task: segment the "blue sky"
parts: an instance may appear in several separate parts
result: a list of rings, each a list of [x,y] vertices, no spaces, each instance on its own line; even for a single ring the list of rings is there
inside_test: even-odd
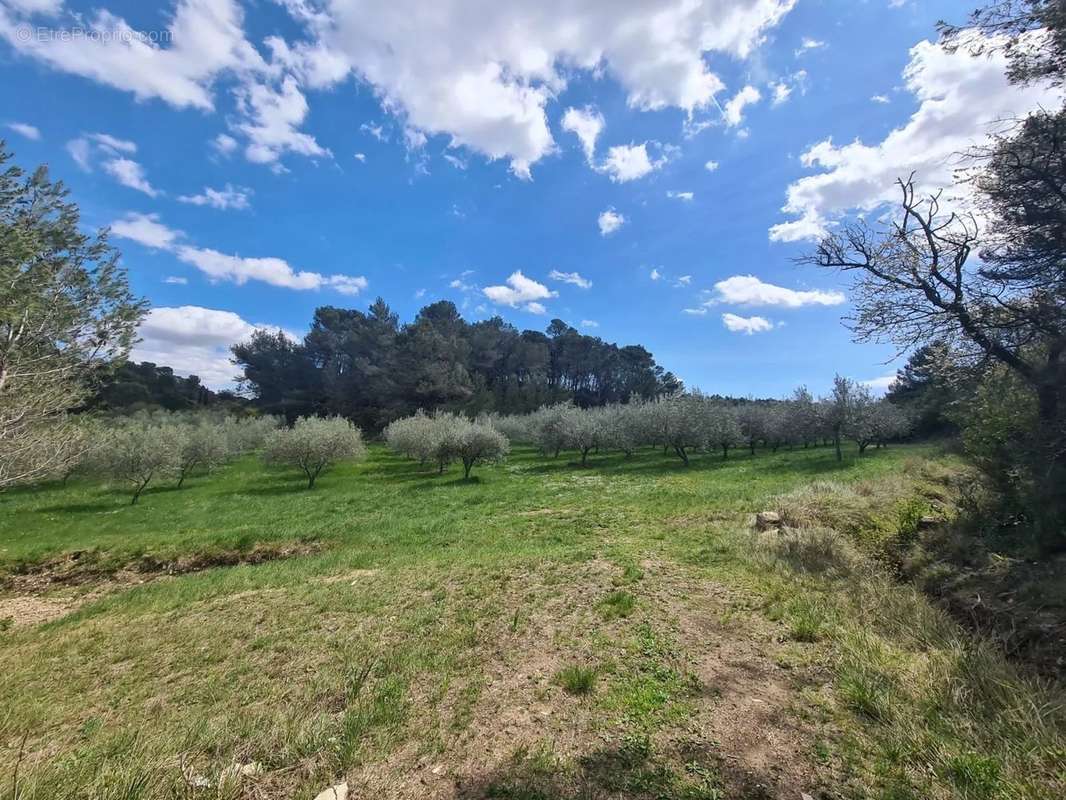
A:
[[[949,183],[954,153],[987,132],[990,122],[1047,101],[1045,93],[1007,86],[1000,61],[946,53],[934,44],[937,19],[963,20],[972,2],[868,0],[710,0],[688,3],[442,0],[430,6],[396,0],[180,0],[160,3],[0,0],[0,133],[23,167],[46,162],[70,187],[88,226],[112,226],[135,290],[155,305],[135,354],[224,385],[233,374],[225,348],[260,325],[301,333],[318,305],[365,307],[380,294],[406,320],[434,299],[452,299],[470,320],[499,314],[520,328],[543,329],[554,316],[613,342],[643,344],[690,385],[714,392],[778,397],[802,382],[822,393],[836,372],[871,381],[894,372],[889,346],[853,344],[839,320],[849,307],[840,277],[793,264],[817,236],[851,214],[874,212],[892,197],[893,178],[913,170],[928,188]]]

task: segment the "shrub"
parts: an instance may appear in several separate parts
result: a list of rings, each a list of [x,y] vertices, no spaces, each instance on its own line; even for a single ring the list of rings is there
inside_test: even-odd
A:
[[[317,478],[325,468],[339,461],[362,459],[366,453],[360,430],[345,419],[338,417],[324,418],[305,417],[297,419],[292,428],[276,430],[265,440],[264,457],[267,463],[298,467],[308,479],[307,489],[312,488]]]

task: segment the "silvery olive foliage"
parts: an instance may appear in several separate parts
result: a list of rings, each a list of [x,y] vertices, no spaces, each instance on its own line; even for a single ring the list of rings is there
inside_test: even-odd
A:
[[[508,438],[495,427],[493,418],[488,416],[472,421],[460,415],[439,412],[429,417],[420,411],[413,416],[394,421],[385,429],[385,440],[394,452],[425,464],[432,461],[441,473],[453,460],[463,464],[464,478],[468,479],[474,466],[502,460],[510,450]]]
[[[328,467],[338,462],[362,459],[366,454],[366,449],[359,429],[341,417],[320,418],[316,417],[304,417],[297,419],[293,427],[278,429],[269,434],[265,441],[263,456],[266,463],[294,467],[302,471],[308,480],[307,489],[312,488],[319,475]]]
[[[88,452],[89,469],[96,474],[131,485],[133,489],[131,505],[136,504],[144,490],[154,481],[180,474],[183,453],[187,440],[186,426],[171,424],[161,424],[146,417],[138,417],[104,430],[95,446]]]

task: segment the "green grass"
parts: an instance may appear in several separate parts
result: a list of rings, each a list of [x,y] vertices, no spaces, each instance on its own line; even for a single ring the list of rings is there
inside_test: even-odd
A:
[[[594,668],[575,665],[564,668],[557,673],[556,680],[563,689],[572,695],[587,695],[592,693],[595,687],[597,672]]]
[[[848,797],[1056,798],[1064,793],[1062,691],[1027,680],[985,645],[975,643],[916,592],[894,582],[863,554],[910,535],[921,501],[957,464],[927,447],[909,445],[835,463],[830,449],[695,458],[690,468],[656,450],[591,458],[585,469],[519,448],[503,466],[479,469],[468,483],[455,468],[441,476],[372,447],[368,461],[329,469],[309,492],[295,473],[268,470],[250,458],[188,481],[183,489],[155,485],[132,507],[125,492],[89,480],[0,495],[0,572],[12,593],[32,591],[49,600],[86,601],[75,612],[39,626],[0,624],[0,798],[19,762],[18,800],[49,797],[134,798],[200,797],[190,778],[211,784],[203,796],[303,799],[345,778],[357,795],[412,796],[461,780],[466,797],[565,798],[755,798],[753,785],[777,785],[783,768],[813,796],[820,785]],[[746,748],[728,737],[748,726],[765,741],[765,727],[780,724],[780,742],[795,728],[803,735],[766,765],[737,770]],[[772,507],[806,527],[796,533],[755,535],[748,516]],[[730,710],[770,685],[770,721]],[[72,573],[77,582],[40,587],[35,571]],[[232,781],[233,766],[261,763],[262,776]],[[235,562],[294,554],[256,564]]]

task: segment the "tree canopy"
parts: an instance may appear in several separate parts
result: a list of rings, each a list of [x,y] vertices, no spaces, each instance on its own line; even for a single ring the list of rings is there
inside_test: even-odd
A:
[[[309,332],[302,342],[295,342],[279,333],[261,332],[233,349],[235,361],[243,371],[243,385],[264,411],[295,417],[308,414],[342,415],[367,430],[381,430],[391,421],[413,414],[417,409],[479,412],[524,413],[546,404],[570,400],[583,407],[666,395],[681,389],[681,381],[658,365],[650,352],[638,345],[620,346],[582,334],[559,319],[553,320],[545,332],[521,331],[498,317],[473,323],[465,321],[453,303],[444,300],[424,307],[410,323],[403,323],[380,297],[367,311],[326,306],[316,310]]]

